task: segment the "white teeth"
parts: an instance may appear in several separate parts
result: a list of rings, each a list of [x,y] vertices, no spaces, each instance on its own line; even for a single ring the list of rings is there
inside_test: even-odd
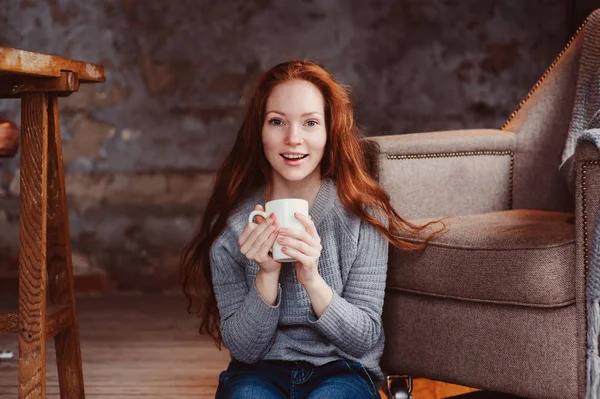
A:
[[[299,159],[304,158],[305,155],[293,154],[282,154],[283,157],[287,159]]]

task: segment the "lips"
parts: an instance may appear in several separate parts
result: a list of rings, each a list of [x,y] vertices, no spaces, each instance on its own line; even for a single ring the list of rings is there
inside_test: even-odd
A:
[[[308,154],[280,154],[284,159],[289,160],[295,160],[307,158]]]
[[[286,158],[286,156],[284,156],[284,154],[280,154],[285,164],[289,166],[297,166],[303,163],[303,162],[308,156],[308,154],[285,154],[285,155],[289,156],[293,156],[293,158]],[[301,157],[297,157],[300,156],[301,155]]]

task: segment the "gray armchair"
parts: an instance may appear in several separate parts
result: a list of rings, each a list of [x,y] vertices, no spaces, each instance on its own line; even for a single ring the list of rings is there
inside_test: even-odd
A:
[[[447,216],[448,231],[436,237],[424,251],[417,253],[402,252],[391,248],[384,311],[386,346],[381,364],[387,375],[405,374],[532,398],[584,398],[586,382],[586,270],[595,218],[600,204],[600,154],[592,143],[581,143],[575,150],[576,186],[573,196],[558,171],[570,121],[583,35],[577,35],[560,55],[501,130],[467,130],[374,137],[367,139],[378,144],[380,149],[373,159],[375,171],[400,215],[417,224]]]

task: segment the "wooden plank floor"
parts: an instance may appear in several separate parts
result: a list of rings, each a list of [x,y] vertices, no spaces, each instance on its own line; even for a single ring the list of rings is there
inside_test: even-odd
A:
[[[177,295],[160,296],[156,295],[113,295],[109,296],[81,296],[77,299],[86,396],[90,398],[133,398],[137,397],[160,398],[214,398],[219,372],[227,366],[229,359],[228,350],[219,351],[210,339],[197,335],[197,320],[185,312],[185,299]],[[435,399],[468,392],[472,389],[426,380],[416,380],[414,397]],[[16,357],[12,360],[0,361],[0,398],[17,398],[17,365]],[[58,398],[58,384],[53,341],[49,340],[47,348],[47,397]],[[0,351],[8,349],[18,353],[17,335],[0,334]],[[8,299],[0,297],[0,303],[6,307]]]

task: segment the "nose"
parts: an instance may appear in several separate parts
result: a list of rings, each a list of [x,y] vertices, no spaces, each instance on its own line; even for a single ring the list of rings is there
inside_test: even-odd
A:
[[[285,144],[290,145],[297,145],[302,143],[302,138],[300,132],[301,134],[299,127],[296,126],[296,124],[290,124],[286,132],[285,140]]]

